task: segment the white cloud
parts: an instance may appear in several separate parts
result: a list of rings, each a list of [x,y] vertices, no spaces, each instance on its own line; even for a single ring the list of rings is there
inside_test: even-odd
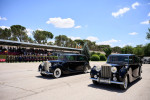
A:
[[[149,11],[148,16],[150,16],[150,12]]]
[[[33,30],[28,28],[27,29],[26,28],[27,34],[29,37],[33,35],[32,34]]]
[[[92,41],[95,41],[100,40],[96,37],[90,36],[85,39]]]
[[[0,26],[0,28],[5,29],[5,28],[10,29],[10,27],[6,26]]]
[[[76,26],[73,28],[81,28],[81,26]]]
[[[53,24],[55,27],[60,28],[70,28],[74,27],[75,23],[74,25],[74,20],[70,18],[63,19],[60,17],[56,17],[58,18],[49,18],[49,20],[45,23],[49,24]]]
[[[130,35],[137,35],[139,33],[133,32],[131,33],[128,34]]]
[[[81,39],[80,37],[76,37],[70,36],[72,37],[68,37],[71,38],[72,40]]]
[[[117,12],[112,12],[112,16],[116,17],[120,16],[124,16],[122,15],[131,9],[127,7],[122,8],[124,9],[119,9],[119,11]]]
[[[132,4],[132,8],[135,9],[137,8],[135,7],[141,5],[137,2],[136,2]]]
[[[112,45],[112,43],[120,42],[122,40],[118,40],[112,39],[111,40],[99,42],[95,44],[102,45]]]
[[[139,24],[150,24],[150,20],[146,20],[148,21],[144,21]]]
[[[0,20],[7,20],[7,18],[5,17],[1,17],[0,15]]]

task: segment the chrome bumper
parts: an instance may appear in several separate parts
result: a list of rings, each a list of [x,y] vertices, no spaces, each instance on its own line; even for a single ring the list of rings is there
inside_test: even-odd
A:
[[[49,72],[43,71],[41,71],[42,74],[51,75],[52,75],[54,74]]]
[[[121,85],[125,84],[123,82],[111,81],[105,82],[101,82],[99,78],[95,79],[97,78],[89,78],[100,83],[104,83],[111,84],[111,83],[116,84],[123,84]]]

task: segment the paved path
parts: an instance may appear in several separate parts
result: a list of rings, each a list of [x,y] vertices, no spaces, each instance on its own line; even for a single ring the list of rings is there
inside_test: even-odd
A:
[[[150,65],[146,64],[143,65],[143,71],[142,76],[143,78],[132,83],[126,91],[121,90],[118,85],[104,85],[106,84],[96,86],[91,83],[93,82],[89,79],[90,77],[89,73],[85,74],[79,74],[65,75],[62,77],[58,79],[54,79],[51,77],[42,77],[38,71],[37,73],[37,68],[40,63],[0,63],[0,100],[106,100],[118,100],[123,100],[121,99],[127,100],[125,99],[132,100],[150,100]],[[100,65],[106,62],[90,62],[91,65]]]

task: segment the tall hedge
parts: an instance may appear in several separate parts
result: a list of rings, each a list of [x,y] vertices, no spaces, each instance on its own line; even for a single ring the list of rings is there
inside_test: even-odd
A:
[[[86,41],[83,47],[82,54],[84,54],[87,58],[89,62],[90,59],[90,54],[89,49]]]

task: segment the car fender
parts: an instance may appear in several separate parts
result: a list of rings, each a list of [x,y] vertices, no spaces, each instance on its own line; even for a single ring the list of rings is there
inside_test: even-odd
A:
[[[61,64],[57,64],[57,65],[51,67],[52,70],[56,70],[54,69],[59,68],[62,70],[62,65]]]
[[[119,74],[121,77],[122,78],[124,78],[128,71],[126,67],[125,69],[124,67],[120,69]]]
[[[38,70],[39,72],[42,68],[41,63],[38,68]]]
[[[129,82],[132,82],[133,80],[132,73],[132,69],[130,67],[128,70]]]

